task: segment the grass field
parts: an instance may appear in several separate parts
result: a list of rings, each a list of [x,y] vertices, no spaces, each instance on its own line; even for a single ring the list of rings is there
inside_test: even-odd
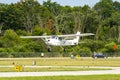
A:
[[[16,64],[28,66],[34,65],[32,63],[34,59],[36,61],[36,65],[39,66],[113,66],[117,67],[115,66],[120,66],[120,58],[115,58],[101,59],[84,58],[77,59],[63,58],[0,58],[0,66],[4,66],[13,65],[13,62]]]
[[[90,75],[88,76],[58,76],[44,77],[20,77],[6,78],[0,78],[0,80],[120,80],[120,75]]]
[[[33,66],[33,61],[36,61],[36,65],[34,66],[54,66],[51,68],[52,67],[42,68],[26,68],[25,66],[24,71],[27,72],[33,72],[48,71],[78,71],[93,70],[111,70],[109,69],[103,69],[93,68],[89,68],[89,66],[116,66],[114,67],[120,66],[120,58],[116,58],[100,59],[84,58],[77,59],[65,58],[0,58],[0,66],[4,66],[5,67],[0,67],[0,72],[13,72],[14,70],[14,68],[13,61],[15,64],[16,65],[22,65],[29,66]],[[65,68],[62,66],[83,66],[84,67],[81,68]],[[13,66],[13,67],[6,67],[8,66]],[[59,67],[53,67],[55,66],[61,66]],[[85,65],[86,66],[88,67],[86,68],[84,68]]]
[[[25,69],[21,72],[44,72],[48,71],[46,72],[51,71],[84,71],[97,70],[112,70],[109,68],[69,68],[59,67],[57,68],[53,67],[50,67],[46,68],[23,68]],[[8,68],[10,67],[2,67],[1,69],[0,67],[0,72],[17,72],[19,71],[15,71],[13,67]]]
[[[34,66],[53,66],[52,69],[51,67],[45,68],[26,68],[25,66],[24,71],[26,72],[30,72],[28,71],[32,72],[47,71],[73,71],[90,70],[109,70],[107,69],[88,68],[90,67],[88,66],[113,66],[115,67],[120,66],[120,58],[116,58],[100,59],[84,58],[77,59],[63,58],[0,58],[0,66],[3,66],[1,67],[0,68],[0,72],[10,72],[12,71],[13,73],[13,67],[6,67],[9,66],[13,66],[13,61],[16,64],[28,66],[33,66],[33,62],[34,60],[36,61],[36,65]],[[59,76],[37,77],[18,77],[4,78],[0,78],[0,80],[120,80],[120,75],[90,75],[88,76]],[[85,67],[83,66],[89,67],[87,68],[63,68],[63,66],[81,66]],[[57,68],[55,67],[54,66],[61,66]]]

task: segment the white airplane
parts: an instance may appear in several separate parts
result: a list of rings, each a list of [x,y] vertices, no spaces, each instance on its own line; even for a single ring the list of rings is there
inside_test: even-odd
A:
[[[73,34],[61,35],[55,35],[51,36],[53,35],[47,36],[21,36],[21,38],[42,38],[44,40],[47,45],[58,46],[70,46],[77,45],[79,41],[79,38],[82,36],[86,36],[95,35],[92,33],[88,33],[80,34],[80,32],[75,33],[77,34]],[[65,39],[69,37],[75,37],[72,39]]]

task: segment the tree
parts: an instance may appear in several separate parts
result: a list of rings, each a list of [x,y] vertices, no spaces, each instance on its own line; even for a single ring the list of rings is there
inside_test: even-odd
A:
[[[55,2],[51,2],[51,0],[46,1],[48,2],[43,2],[43,6],[47,7],[47,8],[52,14],[53,19],[52,20],[53,25],[52,26],[53,32],[51,33],[60,34],[60,26],[62,25],[63,19],[65,16],[63,10],[63,9],[60,4],[58,4]]]
[[[91,13],[91,10],[89,6],[86,5],[82,7],[74,7],[73,10],[72,17],[73,15],[74,27],[74,32],[79,31],[81,32],[85,32],[85,28],[86,29],[90,27],[86,27],[86,22],[87,24],[88,17]]]
[[[116,29],[116,33],[117,41],[120,42],[120,16],[119,11],[116,11],[116,12],[112,14],[112,16],[111,21],[114,26],[115,28],[116,26],[117,31]],[[115,34],[115,33],[114,32],[114,34]],[[118,35],[117,36],[117,34],[118,34]]]
[[[101,17],[101,20],[103,20],[107,18],[111,17],[112,14],[114,10],[113,3],[113,1],[111,0],[99,0],[101,1],[97,3],[94,7],[94,8],[98,13]]]
[[[58,16],[59,14],[60,12],[61,14],[61,8],[60,4],[58,4],[55,2],[51,2],[51,0],[47,0],[47,2],[44,1],[43,3],[43,7],[44,5],[54,16]]]
[[[24,0],[26,1],[21,0],[23,1],[19,2],[19,5],[22,12],[25,12],[21,15],[23,15],[22,19],[23,17],[23,25],[26,29],[28,32],[32,32],[33,27],[38,23],[38,18],[40,15],[39,16],[40,8],[40,3],[39,5],[38,1],[32,0]]]
[[[3,44],[3,47],[6,48],[13,48],[14,46],[18,46],[21,42],[21,40],[19,36],[12,30],[6,30],[1,40],[2,40]]]
[[[0,13],[1,17],[0,22],[1,20],[0,24],[4,24],[3,30],[4,28],[4,30],[9,29],[17,30],[19,29],[23,30],[24,29],[28,32],[32,33],[32,28],[33,30],[34,26],[39,25],[43,28],[44,28],[44,23],[45,23],[44,21],[50,16],[49,12],[50,13],[46,7],[40,5],[38,1],[34,0],[21,0],[21,1],[15,4],[11,4],[6,8],[4,10],[4,7]]]
[[[35,26],[33,29],[33,33],[31,34],[36,35],[43,35],[45,33],[45,29],[42,28],[38,26]]]
[[[13,4],[10,5],[6,8],[0,13],[1,15],[1,23],[3,23],[3,28],[4,30],[9,29],[17,30],[18,29],[22,29],[23,28],[21,22],[22,24],[22,19],[21,21],[22,16],[21,18],[22,14],[21,12],[17,7],[17,5]]]
[[[114,8],[115,11],[119,11],[120,9],[120,2],[115,1],[113,4]]]
[[[115,55],[115,54],[117,47],[115,42],[110,42],[112,43],[109,43],[105,45],[106,51],[108,53],[110,54],[108,55]]]

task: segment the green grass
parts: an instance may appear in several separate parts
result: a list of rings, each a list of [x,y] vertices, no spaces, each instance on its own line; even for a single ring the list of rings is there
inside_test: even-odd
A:
[[[12,71],[13,73],[13,67],[8,68],[7,66],[10,65],[8,66],[13,66],[12,62],[13,63],[28,66],[32,66],[33,59],[34,60],[36,60],[36,65],[39,66],[60,66],[62,67],[56,68],[54,67],[50,68],[52,67],[46,68],[24,68],[24,71],[29,72],[29,71],[31,72],[35,71],[33,72],[46,71],[73,71],[90,70],[100,70],[100,69],[90,68],[63,68],[62,66],[120,66],[120,58],[116,58],[100,59],[84,58],[78,59],[62,58],[1,58],[0,61],[0,66],[6,66],[4,67],[0,67],[0,72],[10,72]],[[120,80],[120,75],[93,75],[89,76],[59,76],[43,77],[22,77],[0,78],[0,80]],[[104,69],[101,69],[101,70],[105,70]],[[107,70],[109,69],[105,69],[106,71]]]
[[[24,68],[22,72],[39,72],[52,71],[84,71],[97,70],[112,70],[108,68],[66,68],[60,67],[56,68],[54,67],[50,67],[48,68]],[[13,69],[15,68],[9,67],[11,68],[5,67],[7,68],[4,67],[0,68],[0,72],[18,72]]]
[[[24,71],[29,72],[31,71],[32,72],[48,71],[75,71],[90,70],[100,70],[100,69],[90,68],[63,68],[62,66],[84,66],[82,67],[86,66],[90,67],[88,66],[113,66],[117,67],[115,66],[120,66],[120,58],[115,58],[101,59],[85,58],[76,59],[64,58],[0,58],[0,66],[6,66],[4,67],[0,67],[0,72],[9,72],[13,71],[12,72],[14,71],[13,67],[8,68],[7,66],[13,66],[13,61],[16,64],[28,66],[32,66],[33,65],[32,63],[35,59],[36,63],[36,66],[52,66],[54,67],[54,68],[49,67],[47,68],[24,68]],[[55,68],[54,66],[60,66],[62,67],[56,68]],[[102,70],[110,70],[108,69],[101,69]]]
[[[113,58],[103,59],[99,59],[85,58],[77,59],[63,58],[11,58],[7,59],[6,57],[6,59],[2,58],[1,60],[0,58],[0,66],[3,66],[12,65],[13,62],[16,64],[31,66],[34,59],[35,61],[36,59],[36,65],[39,66],[120,66],[120,58]]]
[[[90,75],[88,76],[55,76],[47,77],[49,76],[45,77],[47,76],[43,77],[20,77],[6,78],[0,78],[0,80],[120,80],[120,75]]]

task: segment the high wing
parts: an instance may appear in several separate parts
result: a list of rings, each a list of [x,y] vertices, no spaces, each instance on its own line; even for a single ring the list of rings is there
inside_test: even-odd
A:
[[[92,33],[86,33],[82,34],[77,35],[79,36],[86,36],[95,35]]]
[[[82,34],[74,34],[62,35],[57,35],[57,37],[68,37],[81,36],[86,36],[95,35],[92,33],[86,33]]]
[[[86,36],[95,35],[92,33],[86,33],[82,34],[78,33],[80,34],[73,34],[61,35],[56,35],[44,36],[21,36],[21,38],[50,38],[55,36],[58,37],[68,37],[81,36]]]
[[[50,38],[52,36],[22,36],[19,38]]]

